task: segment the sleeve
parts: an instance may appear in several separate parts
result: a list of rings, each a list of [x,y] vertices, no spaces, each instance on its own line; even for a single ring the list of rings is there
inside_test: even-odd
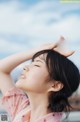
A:
[[[13,120],[16,115],[17,114],[23,109],[27,107],[29,104],[29,100],[25,93],[21,90],[15,87],[13,88],[12,88],[6,92],[4,96],[1,98],[1,102],[2,104],[5,108],[6,109],[10,116],[11,120]]]

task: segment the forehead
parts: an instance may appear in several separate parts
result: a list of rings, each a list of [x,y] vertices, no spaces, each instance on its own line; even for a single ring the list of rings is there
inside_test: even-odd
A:
[[[38,60],[36,59],[44,60],[45,62],[47,54],[48,53],[43,53],[45,54],[42,54],[36,57],[35,57],[34,61],[35,59]]]

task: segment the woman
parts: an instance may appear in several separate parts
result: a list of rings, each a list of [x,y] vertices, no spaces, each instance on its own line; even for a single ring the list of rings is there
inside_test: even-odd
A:
[[[3,94],[2,100],[2,104],[5,106],[11,117],[11,122],[60,122],[61,120],[63,110],[64,111],[69,111],[70,107],[68,100],[68,98],[72,95],[74,91],[76,91],[79,85],[79,71],[78,69],[67,57],[73,54],[75,52],[69,52],[65,53],[60,51],[62,40],[65,39],[61,37],[59,41],[55,44],[47,44],[39,48],[33,49],[32,50],[17,54],[8,57],[0,61],[0,88]],[[16,83],[15,85],[10,75],[11,71],[17,66],[22,63],[31,59],[32,59],[32,61],[30,65],[26,65],[23,69],[23,71],[20,77]]]

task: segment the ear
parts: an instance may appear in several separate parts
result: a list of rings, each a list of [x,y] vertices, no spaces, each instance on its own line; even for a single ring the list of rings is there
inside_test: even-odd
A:
[[[48,92],[52,91],[55,92],[60,91],[63,87],[64,85],[59,81],[55,81],[51,84],[50,85],[48,89]]]

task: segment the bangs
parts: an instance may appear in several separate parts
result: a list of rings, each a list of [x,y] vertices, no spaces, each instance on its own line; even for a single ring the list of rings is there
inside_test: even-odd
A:
[[[32,60],[33,62],[35,58],[43,54],[43,57],[47,52],[47,54],[52,51],[49,49],[47,50],[43,50],[38,52],[33,55]],[[45,58],[42,59],[45,60]],[[47,60],[47,57],[46,58]]]
[[[40,51],[33,55],[32,60],[33,63],[34,59],[43,54],[43,58],[40,58],[45,61],[47,69],[49,73],[50,77],[50,79],[54,79],[53,76],[54,72],[53,74],[54,70],[54,67],[53,69],[54,65],[54,60],[56,60],[56,59],[55,55],[58,54],[58,55],[60,54],[55,51],[51,49],[46,49],[48,50],[44,50]],[[45,59],[45,54],[47,54],[46,57]]]

